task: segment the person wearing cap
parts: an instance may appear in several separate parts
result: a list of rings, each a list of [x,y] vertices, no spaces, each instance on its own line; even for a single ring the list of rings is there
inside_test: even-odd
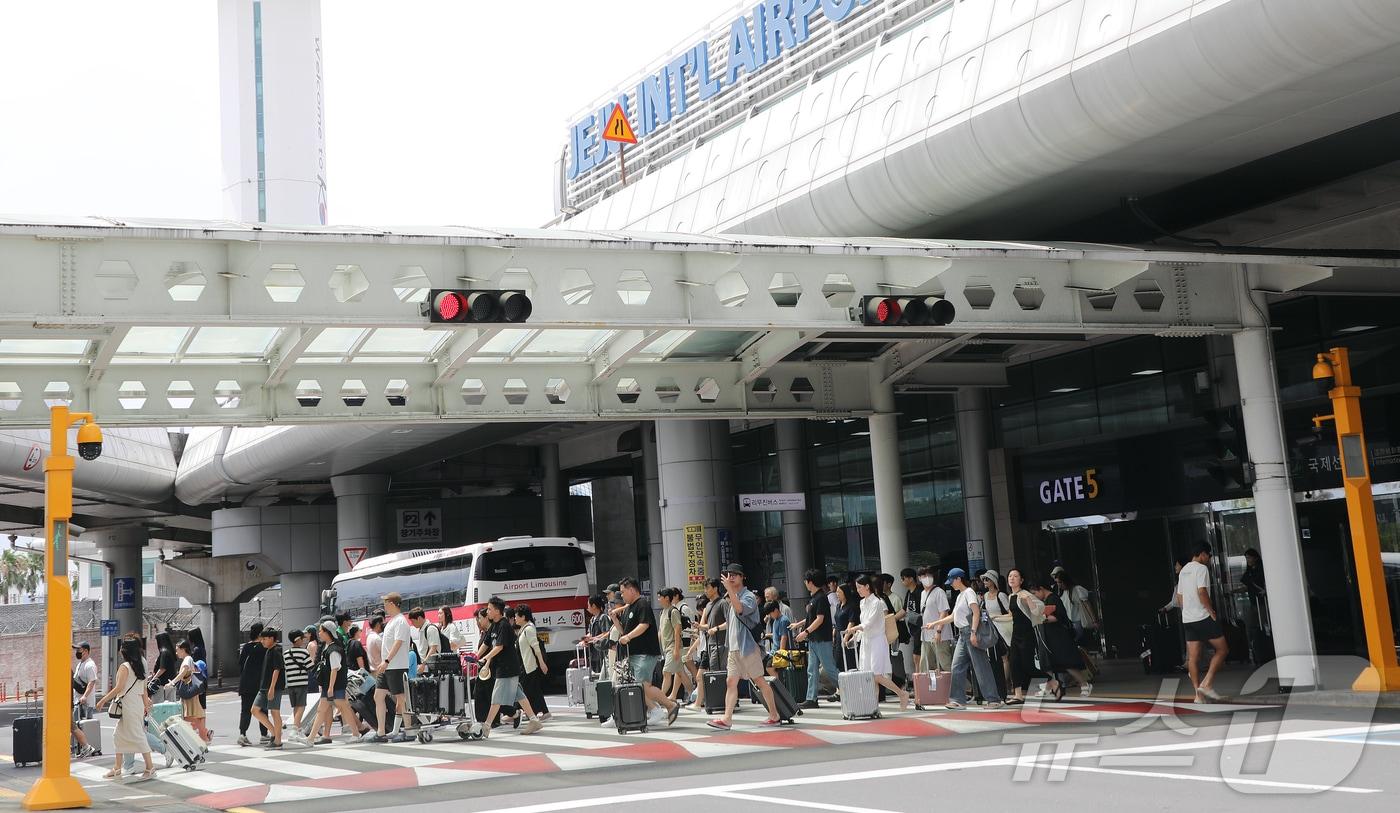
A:
[[[972,589],[965,569],[955,567],[950,570],[945,585],[952,587],[959,593],[952,612],[932,622],[932,628],[938,629],[952,622],[956,639],[953,657],[948,710],[964,709],[969,670],[983,689],[984,700],[989,708],[998,708],[1002,706],[989,660],[981,654],[972,652],[971,639],[980,626],[981,607],[976,591]]]
[[[78,695],[76,701],[79,719],[86,719],[91,717],[93,712],[93,698],[97,682],[97,670],[95,662],[91,659],[91,645],[85,641],[75,645],[75,655],[78,659],[72,677],[73,691]]]
[[[313,660],[306,646],[307,636],[302,629],[293,629],[287,633],[288,648],[284,650],[286,692],[292,709],[294,730],[299,733],[302,727],[308,692],[308,686]]]
[[[1002,581],[998,570],[987,569],[978,578],[982,591],[981,601],[991,619],[1002,619],[1007,622],[1012,621],[1002,587]],[[994,646],[985,652],[991,661],[999,697],[1008,698],[1007,674],[1009,674],[1008,651],[1009,642],[1001,637],[999,629],[998,634],[994,641]]]
[[[728,732],[732,727],[732,717],[738,697],[738,688],[740,680],[749,680],[761,691],[764,708],[770,710],[769,715],[762,725],[770,727],[780,725],[782,721],[773,715],[776,710],[772,689],[765,676],[759,642],[762,626],[757,596],[745,587],[743,566],[732,562],[721,571],[721,578],[726,590],[725,600],[730,612],[727,633],[727,687],[724,716],[708,721],[707,726]]]

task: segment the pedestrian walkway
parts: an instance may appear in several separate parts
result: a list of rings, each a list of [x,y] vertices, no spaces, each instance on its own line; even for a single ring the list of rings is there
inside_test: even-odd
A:
[[[903,712],[887,703],[879,720],[844,721],[836,705],[808,711],[793,725],[774,729],[758,728],[762,710],[745,704],[732,732],[716,732],[704,725],[709,716],[684,712],[674,725],[626,735],[584,717],[580,709],[560,709],[542,733],[528,737],[502,727],[487,741],[462,741],[450,727],[440,731],[432,742],[395,744],[337,744],[312,748],[288,744],[282,752],[215,744],[206,765],[193,772],[164,768],[155,781],[127,781],[125,798],[135,800],[165,796],[220,810],[267,806],[444,785],[444,799],[500,792],[497,781],[538,774],[619,769],[658,763],[681,763],[728,757],[746,757],[778,751],[1018,730],[1036,726],[1130,721],[1238,711],[1242,706],[1110,699],[1068,700],[1061,702],[982,710]],[[74,775],[95,790],[112,785],[99,777],[110,765],[104,759],[74,765]]]

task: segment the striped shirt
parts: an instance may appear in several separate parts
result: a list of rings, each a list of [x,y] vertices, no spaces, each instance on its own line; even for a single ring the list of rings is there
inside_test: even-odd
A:
[[[307,686],[312,657],[307,649],[298,647],[289,647],[284,652],[286,675],[286,688],[303,688]]]

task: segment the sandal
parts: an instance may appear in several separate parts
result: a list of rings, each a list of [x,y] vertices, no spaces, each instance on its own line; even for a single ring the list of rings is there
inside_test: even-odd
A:
[[[155,767],[145,771],[141,775],[141,780],[152,780],[156,778],[157,774]]]
[[[115,779],[120,777],[122,773],[119,768],[114,768],[103,774],[102,778],[107,779]]]

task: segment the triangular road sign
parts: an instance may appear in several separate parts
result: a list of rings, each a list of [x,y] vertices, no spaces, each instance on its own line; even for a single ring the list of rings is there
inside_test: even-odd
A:
[[[367,551],[367,547],[347,547],[343,549],[343,555],[349,567],[352,571],[358,563],[363,560]]]
[[[628,144],[638,144],[637,139],[623,109],[622,105],[618,103],[614,107],[602,135],[604,140]]]

